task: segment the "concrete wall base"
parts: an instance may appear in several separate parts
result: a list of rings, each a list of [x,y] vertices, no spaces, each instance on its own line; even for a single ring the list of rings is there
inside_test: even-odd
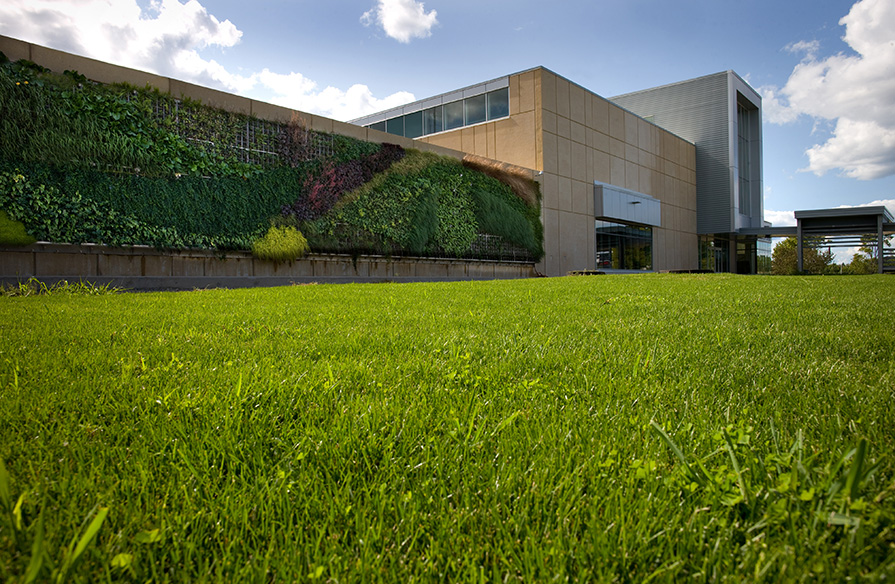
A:
[[[82,281],[134,290],[189,290],[199,288],[231,288],[277,286],[306,283],[397,282],[481,280],[526,278],[538,276],[533,263],[406,257],[360,256],[356,258],[338,254],[313,254],[293,262],[276,262],[254,258],[250,252],[221,252],[201,250],[162,251],[143,246],[118,248],[94,244],[72,245],[40,242],[26,247],[0,247],[0,283],[7,285],[22,283],[33,277],[49,285],[61,281]]]

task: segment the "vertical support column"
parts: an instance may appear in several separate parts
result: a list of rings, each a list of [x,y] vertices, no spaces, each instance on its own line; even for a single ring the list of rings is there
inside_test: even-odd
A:
[[[803,244],[802,223],[799,219],[797,222],[797,268],[799,272],[803,272]]]
[[[738,238],[736,234],[730,234],[729,239],[728,252],[729,262],[728,271],[731,273],[738,273],[739,269]]]
[[[877,218],[878,223],[877,228],[877,234],[878,238],[877,243],[878,248],[877,252],[878,260],[878,273],[882,274],[884,270],[884,239],[883,220],[883,216],[881,213]]]

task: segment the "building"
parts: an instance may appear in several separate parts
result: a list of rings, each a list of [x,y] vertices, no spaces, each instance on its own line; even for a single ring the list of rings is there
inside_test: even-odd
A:
[[[756,273],[759,253],[769,253],[770,241],[743,234],[740,230],[764,228],[763,213],[761,111],[761,97],[732,70],[694,79],[611,98],[613,102],[693,143],[696,147],[697,232],[700,238],[700,267],[717,271],[733,271],[741,273]]]
[[[546,275],[562,275],[570,271],[590,269],[646,270],[708,270],[756,273],[759,255],[770,255],[770,241],[737,233],[742,228],[763,228],[761,152],[761,100],[757,93],[732,71],[610,99],[606,99],[546,69],[539,67],[354,120],[359,125],[529,168],[540,172],[546,256],[539,267]]]
[[[310,128],[376,142],[387,141],[453,156],[476,155],[534,170],[541,182],[545,256],[536,269],[550,277],[580,270],[659,271],[704,269],[748,273],[761,272],[760,257],[770,257],[770,239],[762,217],[761,100],[756,92],[731,71],[606,99],[540,66],[345,123],[304,113]],[[100,82],[128,82],[275,121],[289,121],[291,110],[175,80],[104,63],[1,36],[0,48],[10,59],[29,59],[56,71],[77,70]]]

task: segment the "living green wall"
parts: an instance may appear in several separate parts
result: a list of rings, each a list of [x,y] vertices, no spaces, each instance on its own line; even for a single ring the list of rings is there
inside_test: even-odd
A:
[[[249,249],[274,225],[296,227],[306,235],[312,251],[463,256],[488,256],[475,248],[482,236],[496,236],[504,246],[523,250],[534,260],[543,254],[538,205],[524,202],[508,184],[449,158],[309,130],[298,116],[285,125],[209,107],[147,88],[93,83],[74,71],[56,74],[28,61],[10,62],[0,56],[0,207],[31,236],[43,241],[121,245],[143,244],[163,248]]]

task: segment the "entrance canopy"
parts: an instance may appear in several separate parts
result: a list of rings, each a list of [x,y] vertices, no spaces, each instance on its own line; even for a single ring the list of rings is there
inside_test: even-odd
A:
[[[886,245],[895,233],[895,218],[884,205],[872,207],[853,207],[796,211],[795,215],[797,226],[741,229],[738,233],[746,235],[757,235],[761,237],[797,237],[798,245],[798,270],[803,270],[803,251],[805,246],[817,248],[833,248],[863,247],[871,249],[871,254],[877,261],[879,273],[895,271],[895,248]]]

